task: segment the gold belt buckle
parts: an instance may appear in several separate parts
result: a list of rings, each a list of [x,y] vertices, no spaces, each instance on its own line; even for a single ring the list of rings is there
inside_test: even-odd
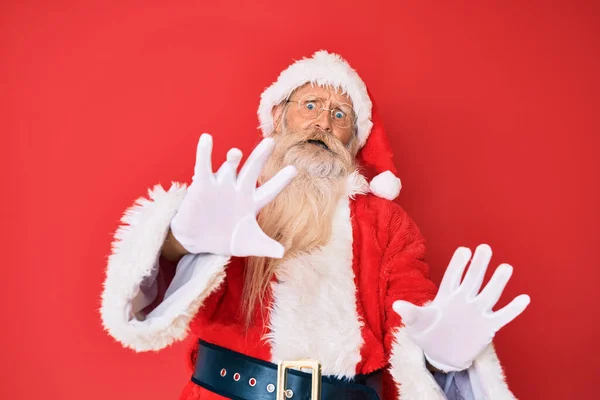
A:
[[[321,365],[318,361],[312,360],[300,360],[296,361],[282,361],[278,363],[277,383],[276,396],[276,400],[285,400],[293,395],[290,391],[286,390],[287,382],[287,370],[290,368],[310,368],[312,372],[311,400],[321,400]]]

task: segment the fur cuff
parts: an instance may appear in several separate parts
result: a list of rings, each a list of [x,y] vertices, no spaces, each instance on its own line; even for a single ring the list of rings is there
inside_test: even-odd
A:
[[[390,363],[390,371],[399,389],[399,400],[446,400],[445,395],[430,372],[426,367],[424,353],[409,337],[404,328],[399,328],[395,334]],[[503,371],[492,343],[476,359],[468,371],[472,390],[475,400],[517,400],[508,388]]]
[[[481,399],[488,400],[517,400],[508,387],[503,370],[492,343],[477,358],[469,370],[471,384],[477,400]],[[477,392],[481,393],[478,397]]]
[[[141,286],[156,276],[157,260],[171,221],[178,209],[186,193],[186,185],[174,183],[167,192],[159,185],[148,191],[149,198],[140,198],[125,213],[121,220],[123,224],[117,230],[108,262],[100,312],[104,328],[112,336],[126,347],[139,351],[158,350],[184,338],[187,332],[188,325],[206,296],[220,284],[224,276],[224,267],[228,260],[227,257],[211,255],[194,258],[194,263],[203,261],[203,273],[190,275],[190,281],[193,285],[178,284],[187,290],[179,289],[159,305],[160,315],[154,311],[141,320],[135,318],[140,316],[134,308],[134,301],[142,295]]]
[[[410,339],[404,328],[399,328],[395,334],[390,361],[390,372],[395,381],[398,386],[399,395],[399,399],[404,400],[444,400],[446,397],[431,373],[427,368],[423,351]]]

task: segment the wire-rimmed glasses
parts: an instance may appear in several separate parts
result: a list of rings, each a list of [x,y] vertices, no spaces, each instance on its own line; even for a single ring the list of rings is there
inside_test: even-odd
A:
[[[355,122],[355,113],[353,107],[346,103],[336,104],[334,108],[325,108],[323,100],[316,95],[311,93],[308,93],[300,98],[300,100],[288,100],[288,102],[293,102],[297,103],[298,110],[301,116],[307,119],[312,120],[318,118],[324,110],[329,111],[330,113],[332,123],[341,128],[348,128]]]

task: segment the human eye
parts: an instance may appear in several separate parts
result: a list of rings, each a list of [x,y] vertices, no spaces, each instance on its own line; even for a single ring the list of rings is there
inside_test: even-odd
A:
[[[334,116],[335,118],[340,120],[345,118],[346,117],[346,113],[341,110],[337,109],[336,111],[335,109]]]
[[[312,111],[317,108],[315,101],[310,100],[305,102],[304,106],[307,110]]]

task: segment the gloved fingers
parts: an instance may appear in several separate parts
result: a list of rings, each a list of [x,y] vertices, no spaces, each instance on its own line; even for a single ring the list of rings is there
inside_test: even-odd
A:
[[[440,317],[440,310],[436,307],[427,305],[419,306],[406,301],[399,300],[394,302],[392,306],[393,310],[400,315],[404,324],[409,330],[418,334],[427,331]]]
[[[236,148],[231,148],[227,154],[227,158],[226,160],[219,169],[216,174],[217,180],[220,183],[229,182],[233,183],[235,181],[237,169],[242,157],[242,151]]]
[[[293,166],[290,165],[280,170],[277,174],[262,185],[257,189],[255,197],[255,211],[258,212],[266,205],[272,201],[293,179],[297,174],[297,169]]]
[[[404,325],[407,326],[414,324],[417,322],[419,315],[419,307],[409,302],[401,300],[398,300],[393,303],[392,307],[395,312],[400,316]]]
[[[482,310],[489,311],[496,305],[513,273],[513,267],[508,264],[501,264],[495,271],[491,279],[490,280],[477,297],[475,301]]]
[[[280,259],[285,255],[285,249],[280,243],[269,237],[263,232],[263,236],[259,239],[259,243],[257,247],[253,251],[254,255],[260,257],[266,257]]]
[[[231,243],[231,254],[240,257],[252,256],[278,258],[282,258],[285,250],[281,244],[271,238],[263,232],[253,215],[248,215],[239,222],[234,231]]]
[[[492,256],[492,251],[489,245],[485,244],[480,244],[476,249],[473,257],[466,273],[460,289],[462,291],[466,294],[467,298],[472,299],[477,295],[480,289],[489,263]]]
[[[455,292],[458,288],[464,271],[468,262],[471,257],[471,250],[465,247],[458,247],[450,261],[441,283],[436,297],[441,299],[449,297],[451,293]]]
[[[264,166],[268,158],[274,149],[275,143],[272,138],[264,138],[252,152],[245,163],[240,172],[238,180],[240,189],[243,191],[247,192],[255,190],[257,181]]]
[[[530,296],[522,294],[518,296],[514,299],[507,305],[501,309],[493,313],[491,318],[495,323],[496,327],[496,331],[500,329],[504,326],[510,322],[524,311],[530,303]]]
[[[211,135],[205,133],[201,135],[197,145],[193,180],[201,184],[205,184],[211,181],[213,172],[211,159],[212,155],[213,140]]]

